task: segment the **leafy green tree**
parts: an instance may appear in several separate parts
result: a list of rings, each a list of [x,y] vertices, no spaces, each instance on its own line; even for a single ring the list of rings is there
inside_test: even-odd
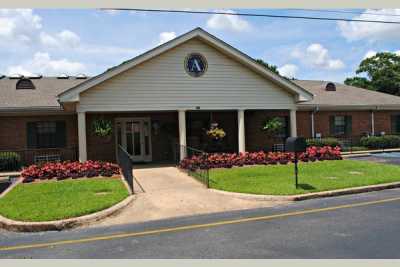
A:
[[[367,78],[363,77],[353,77],[345,79],[344,83],[347,85],[363,88],[372,90],[376,90],[371,86],[371,83]]]
[[[256,59],[255,61],[266,68],[277,74],[279,74],[279,73],[278,69],[276,65],[269,64],[264,61],[261,59]]]
[[[356,69],[356,74],[364,74],[367,78],[360,77],[358,76],[346,79],[345,84],[352,85],[368,89],[396,95],[400,95],[400,57],[394,53],[388,52],[379,52],[375,56],[364,59],[360,64],[357,70]]]

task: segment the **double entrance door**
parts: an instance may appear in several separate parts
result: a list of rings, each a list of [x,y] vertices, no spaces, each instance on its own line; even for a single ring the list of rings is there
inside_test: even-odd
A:
[[[136,162],[148,162],[152,160],[151,135],[151,125],[150,118],[117,118],[115,122],[116,124],[115,130],[116,138],[117,150],[119,144],[130,154],[133,161]]]

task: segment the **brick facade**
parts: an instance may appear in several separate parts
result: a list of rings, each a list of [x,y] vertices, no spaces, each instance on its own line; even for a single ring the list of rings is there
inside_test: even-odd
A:
[[[371,116],[371,111],[319,111],[314,114],[315,129],[315,133],[321,133],[323,137],[331,136],[330,131],[330,116],[352,116],[352,129],[351,136],[360,136],[366,133],[372,133]],[[374,111],[375,135],[384,132],[388,134],[392,133],[391,116],[394,115],[400,115],[400,111]],[[311,111],[297,111],[297,130],[299,136],[311,137]]]
[[[64,120],[66,123],[66,147],[72,147],[77,146],[78,142],[77,125],[77,115],[53,115],[41,116],[20,116],[0,117],[0,150],[22,150],[27,149],[27,122],[49,121]]]
[[[311,137],[312,133],[311,126],[311,111],[297,111],[296,115],[297,127],[297,134],[298,136],[307,137]]]
[[[160,129],[152,129],[152,157],[154,162],[170,161],[174,159],[175,145],[178,141],[178,112],[165,112],[127,113],[107,113],[103,114],[87,113],[86,118],[88,159],[104,160],[116,162],[116,154],[114,133],[111,138],[102,138],[92,135],[92,123],[95,118],[105,118],[114,121],[118,117],[150,117],[152,125],[156,122]],[[77,147],[78,143],[77,126],[77,114],[72,115],[20,116],[0,117],[0,150],[22,150],[27,149],[27,123],[35,121],[47,121],[64,120],[66,124],[67,138],[65,147]],[[289,117],[289,111],[285,110],[274,111],[270,110],[245,110],[245,119],[246,151],[271,150],[273,143],[282,143],[283,140],[274,140],[261,129],[267,119],[276,116],[284,116]],[[315,114],[315,133],[321,133],[323,137],[330,136],[329,129],[329,116],[336,115],[352,115],[352,135],[356,136],[371,131],[371,111],[320,111]],[[230,111],[226,112],[213,112],[213,118],[227,133],[225,141],[230,151],[237,151],[238,145],[237,120],[237,111]],[[400,111],[375,111],[375,133],[384,132],[389,135],[392,131],[391,115],[400,115]],[[299,136],[311,137],[311,111],[297,111],[297,131]],[[195,138],[195,133],[188,137],[188,146]],[[192,118],[189,111],[187,115],[188,121]]]
[[[275,111],[269,110],[246,110],[245,113],[245,129],[246,147],[246,151],[250,151],[271,150],[273,143],[282,143],[283,140],[275,140],[268,136],[266,132],[262,129],[267,119],[277,116],[284,116],[289,117],[289,111],[285,110],[279,110]],[[290,127],[290,123],[288,123],[288,127]]]
[[[389,133],[393,132],[394,130],[393,128],[392,130],[391,120],[391,116],[394,115],[400,115],[400,111],[376,111],[374,112],[375,124],[375,133],[378,134],[382,132]]]
[[[355,136],[359,136],[367,133],[371,133],[371,111],[320,111],[315,113],[315,133],[321,133],[323,137],[331,136],[330,131],[330,116],[334,115],[335,116],[352,116],[352,128],[351,135]]]

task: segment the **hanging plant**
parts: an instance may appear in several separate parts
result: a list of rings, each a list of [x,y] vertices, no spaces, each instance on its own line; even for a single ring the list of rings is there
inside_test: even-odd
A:
[[[262,129],[268,133],[266,134],[272,135],[276,135],[281,131],[282,131],[284,125],[283,124],[280,118],[276,117],[273,117],[265,122],[264,126]]]
[[[112,132],[112,122],[109,120],[101,119],[97,119],[93,121],[92,125],[93,129],[93,133],[97,136],[102,137],[106,137],[111,136]]]
[[[221,128],[219,128],[215,125],[212,125],[208,131],[207,129],[207,136],[215,140],[219,140],[225,137],[226,135],[225,131]]]

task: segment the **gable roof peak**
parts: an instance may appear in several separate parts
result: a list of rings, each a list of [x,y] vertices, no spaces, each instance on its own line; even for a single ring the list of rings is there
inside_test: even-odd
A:
[[[259,74],[265,78],[272,80],[278,84],[284,89],[296,96],[296,101],[307,101],[312,99],[313,95],[308,91],[289,80],[261,66],[254,59],[223,41],[200,27],[197,27],[192,30],[154,48],[136,57],[126,61],[117,66],[113,67],[98,75],[89,79],[82,83],[59,94],[58,97],[61,102],[75,102],[79,101],[79,94],[84,91],[129,69],[134,67],[139,64],[149,60],[196,37],[199,37],[209,45],[221,51]]]

